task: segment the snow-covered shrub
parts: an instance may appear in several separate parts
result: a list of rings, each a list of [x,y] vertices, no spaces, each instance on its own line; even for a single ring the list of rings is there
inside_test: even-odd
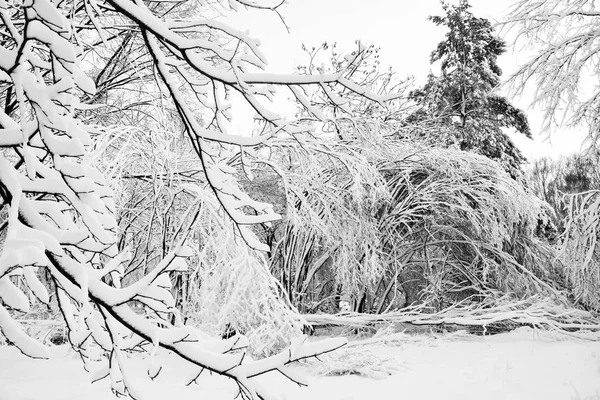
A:
[[[198,263],[189,276],[188,296],[182,301],[182,317],[187,319],[187,324],[193,325],[212,335],[227,336],[237,332],[245,335],[249,341],[252,354],[259,357],[269,356],[285,347],[291,339],[301,336],[303,327],[306,323],[298,313],[296,309],[287,303],[278,282],[270,272],[264,255],[249,248],[235,231],[235,227],[224,218],[214,197],[200,188],[196,188],[203,199],[199,217],[201,221],[193,230],[193,240],[197,249]]]
[[[195,326],[212,335],[221,336],[227,329],[244,334],[248,338],[252,355],[269,356],[288,345],[289,340],[301,335],[303,323],[297,311],[287,305],[276,280],[270,273],[263,255],[248,248],[243,240],[235,235],[234,225],[229,223],[220,209],[217,199],[205,187],[206,183],[189,147],[185,146],[184,139],[161,130],[144,132],[138,128],[107,129],[105,133],[95,138],[95,152],[91,155],[114,189],[120,223],[119,241],[139,249],[125,265],[130,280],[144,274],[144,270],[151,270],[172,245],[171,238],[180,222],[186,203],[200,202],[199,221],[192,229],[188,245],[195,247],[189,262],[198,266],[192,271],[172,272],[173,292],[180,317],[186,324]]]
[[[416,268],[424,278],[422,290],[426,296],[444,302],[459,300],[470,295],[486,296],[496,292],[513,294],[517,296],[534,293],[540,290],[554,290],[545,282],[555,254],[549,244],[535,236],[543,204],[519,182],[507,175],[495,162],[478,155],[454,149],[423,148],[418,151],[412,148],[397,149],[399,161],[390,160],[383,163],[395,198],[385,220],[384,230],[393,234],[389,240],[395,252],[406,254],[403,259],[404,269]]]
[[[369,142],[366,135],[355,135],[358,139],[326,144],[328,149],[336,148],[336,157],[294,157],[295,163],[282,169],[288,197],[284,230],[271,263],[295,305],[305,311],[326,310],[339,311],[340,301],[351,301],[354,311],[380,312],[431,299],[440,307],[472,296],[480,298],[508,293],[518,297],[544,291],[555,293],[555,281],[560,279],[560,270],[553,266],[556,252],[544,238],[537,235],[539,224],[546,220],[546,206],[518,181],[511,178],[496,162],[472,153],[425,144],[418,138],[393,139],[373,133]]]
[[[336,139],[323,139],[317,140],[304,140],[299,147],[291,142],[278,142],[274,147],[284,155],[270,164],[282,177],[285,193],[285,216],[276,241],[271,262],[274,273],[280,280],[292,303],[304,312],[319,310],[337,311],[341,300],[355,304],[361,293],[374,284],[384,269],[380,254],[378,223],[375,213],[378,206],[387,196],[386,185],[374,164],[369,158],[369,151],[354,141],[342,142]]]
[[[566,275],[575,301],[596,312],[600,311],[600,245],[598,241],[600,233],[600,191],[596,190],[567,196],[569,201],[568,213],[565,223],[565,230],[562,235],[561,252],[561,259],[564,265]]]
[[[278,281],[271,275],[264,257],[251,251],[232,240],[226,240],[222,242],[230,254],[224,255],[217,250],[217,262],[212,263],[204,262],[202,267],[197,271],[198,286],[193,287],[192,296],[185,311],[189,318],[188,324],[191,323],[214,335],[229,335],[228,331],[244,334],[249,340],[252,354],[261,357],[269,356],[281,350],[288,345],[290,339],[302,336],[302,328],[306,324],[294,308],[283,301]]]

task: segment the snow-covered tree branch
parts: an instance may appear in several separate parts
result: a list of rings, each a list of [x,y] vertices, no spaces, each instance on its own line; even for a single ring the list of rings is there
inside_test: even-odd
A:
[[[535,92],[533,102],[545,111],[545,128],[562,127],[585,127],[588,131],[588,138],[594,142],[598,140],[600,97],[598,74],[600,63],[600,37],[599,33],[600,15],[594,2],[583,0],[571,0],[567,1],[551,0],[536,1],[522,0],[515,5],[506,22],[507,26],[517,31],[517,40],[535,49],[532,56],[512,77],[509,84],[516,93],[523,93],[527,83],[534,83]],[[566,214],[561,222],[565,229],[561,239],[561,255],[566,266],[565,275],[571,286],[571,292],[575,301],[592,310],[598,310],[598,289],[600,278],[598,274],[597,242],[598,204],[596,191],[578,181],[580,177],[589,185],[591,181],[582,171],[573,171],[569,184],[561,189],[568,194],[565,198],[568,204],[559,213]],[[590,146],[589,156],[596,156],[595,146]],[[578,182],[585,185],[577,188]],[[598,169],[596,164],[592,169]]]
[[[61,312],[69,330],[69,341],[82,358],[87,369],[95,368],[93,360],[100,358],[106,362],[95,374],[95,379],[110,377],[113,392],[137,398],[143,396],[128,378],[124,354],[131,351],[166,348],[189,362],[193,370],[207,369],[235,380],[243,398],[269,398],[269,393],[252,378],[273,370],[292,378],[286,364],[333,350],[345,344],[344,338],[309,344],[299,340],[286,351],[253,363],[245,359],[247,340],[239,334],[225,341],[211,339],[199,331],[170,318],[175,306],[168,273],[183,269],[192,252],[186,243],[201,212],[202,198],[194,199],[180,218],[167,250],[140,278],[124,280],[124,266],[132,256],[126,246],[119,246],[113,192],[102,173],[90,163],[89,149],[105,128],[85,124],[86,99],[97,103],[95,83],[125,85],[139,79],[158,89],[156,100],[174,108],[200,162],[203,178],[194,182],[217,198],[221,212],[233,223],[235,235],[253,248],[267,250],[244,225],[269,222],[279,218],[270,205],[252,200],[238,185],[235,174],[241,148],[257,148],[278,137],[288,138],[309,131],[311,127],[295,121],[288,122],[268,107],[276,86],[287,88],[297,95],[299,88],[313,85],[326,93],[337,86],[376,102],[390,100],[394,95],[378,96],[339,73],[312,76],[274,75],[263,72],[267,62],[254,38],[215,19],[203,17],[202,8],[183,2],[171,9],[162,4],[114,0],[67,3],[44,0],[28,0],[23,3],[1,0],[0,92],[6,106],[0,112],[0,193],[6,218],[1,225],[6,234],[0,257],[0,327],[5,337],[31,357],[48,357],[46,349],[22,332],[15,317],[20,312],[27,312],[34,297],[48,304],[51,295],[38,276],[44,268],[50,272]],[[119,55],[102,58],[112,67],[102,69],[95,82],[85,75],[93,68],[85,56],[112,41],[121,52],[125,41],[136,41],[135,66],[145,71],[140,77],[111,75]],[[239,100],[253,108],[262,124],[259,135],[236,135],[227,133],[234,103]],[[237,7],[278,8],[237,1],[217,5],[229,11]],[[147,319],[130,309],[133,301],[153,311],[154,319]],[[155,377],[161,369],[150,366],[149,375]],[[342,98],[332,97],[342,105]],[[255,257],[248,252],[242,257]]]
[[[525,90],[527,83],[535,83],[533,103],[544,110],[545,124],[546,129],[561,125],[574,126],[584,124],[589,127],[590,136],[598,130],[600,95],[598,88],[598,73],[600,41],[598,30],[600,23],[600,15],[594,3],[586,0],[547,0],[539,1],[523,0],[516,3],[505,22],[517,35],[516,43],[528,50],[533,50],[532,55],[523,66],[518,69],[508,83],[515,93],[520,94]]]

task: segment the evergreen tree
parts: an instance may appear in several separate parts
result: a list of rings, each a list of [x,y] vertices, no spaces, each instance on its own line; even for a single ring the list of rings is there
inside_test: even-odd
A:
[[[462,150],[473,151],[500,162],[513,178],[521,175],[520,168],[525,159],[501,128],[513,128],[531,138],[530,130],[525,113],[511,105],[507,99],[496,92],[502,71],[497,63],[498,57],[506,51],[505,42],[494,34],[492,25],[487,19],[475,17],[470,11],[470,6],[467,0],[461,0],[458,6],[442,3],[446,16],[433,16],[429,19],[438,26],[442,25],[448,28],[445,38],[431,54],[431,63],[440,63],[441,74],[437,76],[431,73],[424,87],[412,92],[412,97],[420,105],[420,109],[411,116],[411,121],[434,120],[436,124],[451,128],[451,141],[459,145]]]

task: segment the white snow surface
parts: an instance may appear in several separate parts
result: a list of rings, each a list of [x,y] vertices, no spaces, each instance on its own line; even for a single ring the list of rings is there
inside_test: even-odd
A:
[[[316,399],[337,400],[382,399],[460,399],[595,400],[600,399],[600,342],[584,341],[534,331],[528,328],[521,328],[515,332],[485,337],[469,336],[413,339],[409,336],[393,345],[377,343],[352,347],[338,351],[341,356],[345,350],[349,357],[365,352],[397,365],[392,374],[381,380],[358,375],[338,376],[318,376],[318,371],[324,369],[313,363],[296,366],[297,371],[309,375],[309,387],[299,387],[278,374],[272,373],[258,379],[274,394],[284,400]],[[14,346],[0,346],[0,400],[67,400],[74,399],[101,400],[113,399],[108,380],[90,384],[91,376],[84,371],[80,362],[70,348],[64,346],[52,348],[53,357],[49,360],[34,360],[21,355]],[[140,356],[128,359],[128,365],[135,370],[131,376],[147,399],[233,399],[237,393],[235,385],[227,379],[203,373],[198,380],[198,385],[185,386],[184,362],[170,354],[159,352],[158,357],[165,368],[154,382],[145,374],[150,360]]]

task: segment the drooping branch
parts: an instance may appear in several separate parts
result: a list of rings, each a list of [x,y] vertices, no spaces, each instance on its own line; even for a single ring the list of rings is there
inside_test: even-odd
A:
[[[598,126],[598,113],[600,98],[597,88],[597,72],[599,63],[600,37],[597,33],[600,19],[593,3],[585,0],[564,1],[554,0],[535,1],[523,0],[514,5],[504,24],[509,29],[516,33],[515,45],[534,50],[532,55],[513,75],[507,83],[514,94],[521,94],[532,83],[535,90],[532,103],[544,110],[544,129],[548,130],[562,125],[574,127],[583,124],[589,126],[590,135],[594,137]]]
[[[166,348],[188,361],[195,370],[204,368],[235,380],[243,399],[272,398],[253,378],[275,370],[302,384],[286,366],[290,363],[344,346],[345,338],[316,343],[297,342],[284,352],[253,363],[245,359],[247,340],[239,335],[225,341],[216,340],[170,317],[176,313],[169,272],[185,270],[193,253],[186,244],[200,212],[202,201],[196,201],[182,214],[158,260],[147,256],[144,276],[128,275],[125,266],[133,257],[117,238],[116,206],[109,181],[91,164],[90,149],[96,139],[101,139],[104,129],[86,125],[78,119],[86,116],[78,96],[96,101],[94,82],[82,71],[79,44],[88,39],[104,44],[115,38],[104,34],[125,35],[116,50],[121,53],[130,40],[137,46],[131,61],[144,71],[140,83],[156,72],[158,79],[150,87],[168,90],[165,97],[176,109],[203,168],[193,174],[204,173],[194,190],[203,191],[207,185],[246,242],[256,247],[261,246],[243,225],[276,219],[271,206],[254,201],[240,189],[231,163],[240,147],[259,147],[274,131],[259,139],[226,134],[222,121],[202,125],[202,112],[193,112],[185,96],[192,91],[207,113],[228,121],[229,106],[223,93],[232,90],[242,95],[277,130],[291,132],[295,129],[262,106],[257,98],[268,93],[258,88],[268,76],[248,73],[247,68],[266,64],[254,40],[222,23],[192,15],[195,22],[169,20],[162,5],[148,7],[141,2],[111,2],[81,1],[64,10],[65,4],[42,0],[30,0],[20,4],[0,0],[1,33],[7,37],[0,48],[0,81],[12,89],[5,96],[16,105],[0,113],[0,163],[0,194],[8,215],[0,262],[0,330],[27,355],[45,358],[47,350],[22,332],[14,315],[30,311],[30,300],[25,294],[25,286],[43,302],[49,303],[49,293],[38,277],[38,271],[49,271],[60,310],[69,331],[69,341],[89,369],[95,352],[103,356],[104,366],[95,374],[94,381],[110,376],[113,392],[137,398],[139,394],[129,378],[123,360],[124,352]],[[126,71],[121,79],[116,65],[122,66],[122,56],[110,57],[106,49],[97,82],[105,82],[101,96],[107,96],[113,86],[132,84],[136,69]],[[142,304],[153,318],[142,317],[129,308],[132,303]],[[225,41],[233,38],[244,44],[242,52],[228,50]],[[167,204],[167,213],[176,208],[174,195]],[[199,89],[208,83],[212,100]],[[245,207],[251,207],[259,215],[245,214]],[[249,250],[238,257],[255,257]],[[153,213],[150,218],[150,229],[157,218]],[[130,26],[114,25],[114,21],[125,22]],[[155,180],[164,177],[158,173],[151,176]],[[177,82],[189,85],[182,91]],[[289,84],[310,84],[290,80]],[[276,76],[273,83],[283,85]],[[155,378],[161,369],[150,374]]]

